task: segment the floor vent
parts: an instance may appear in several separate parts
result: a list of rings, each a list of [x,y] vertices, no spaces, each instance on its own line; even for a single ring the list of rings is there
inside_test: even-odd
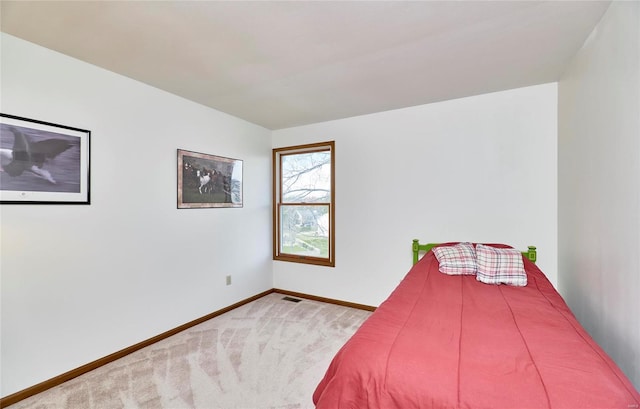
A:
[[[299,299],[286,296],[281,299],[283,300],[297,303],[303,300]]]

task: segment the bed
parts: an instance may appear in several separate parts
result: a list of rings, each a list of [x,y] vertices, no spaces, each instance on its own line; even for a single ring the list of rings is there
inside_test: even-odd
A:
[[[526,286],[485,284],[472,274],[460,275],[443,274],[434,252],[439,247],[454,246],[461,243],[423,244],[413,240],[414,265],[398,286],[335,356],[312,396],[317,409],[470,408],[569,408],[573,409],[606,408],[634,409],[640,407],[640,396],[631,383],[607,354],[599,347],[578,322],[564,301],[535,263],[537,255],[535,247],[531,247],[520,256],[526,276]],[[509,249],[504,245],[488,245],[496,249]],[[420,260],[418,254],[427,251]]]

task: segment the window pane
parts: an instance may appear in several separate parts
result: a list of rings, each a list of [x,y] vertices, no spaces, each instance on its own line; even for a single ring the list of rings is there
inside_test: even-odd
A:
[[[329,141],[303,145],[291,146],[273,149],[273,213],[274,223],[273,258],[277,260],[335,267],[334,220],[334,168],[335,141]]]
[[[331,199],[331,151],[321,151],[317,152],[294,154],[282,155],[282,197],[283,203],[329,203]]]
[[[327,258],[329,257],[329,205],[323,205],[305,206],[301,205],[280,205],[280,219],[281,223],[280,230],[281,234],[280,239],[280,252],[286,254]]]

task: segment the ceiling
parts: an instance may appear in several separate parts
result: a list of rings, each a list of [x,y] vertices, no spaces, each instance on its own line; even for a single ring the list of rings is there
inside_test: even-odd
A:
[[[228,1],[13,1],[1,0],[1,31],[10,34],[271,129],[279,129],[531,85],[556,81],[608,7],[609,1]]]

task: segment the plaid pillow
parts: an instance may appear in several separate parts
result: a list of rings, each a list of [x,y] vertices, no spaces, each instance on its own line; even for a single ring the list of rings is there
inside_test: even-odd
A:
[[[476,260],[476,251],[471,243],[461,243],[451,246],[441,246],[433,248],[433,252],[439,263],[439,271],[445,274],[452,275],[471,275],[476,274],[477,267]]]
[[[502,283],[515,286],[527,286],[527,278],[522,259],[522,254],[517,250],[510,248],[497,248],[478,244],[476,245],[477,263],[477,272],[476,279],[481,282],[489,284],[498,284]]]

